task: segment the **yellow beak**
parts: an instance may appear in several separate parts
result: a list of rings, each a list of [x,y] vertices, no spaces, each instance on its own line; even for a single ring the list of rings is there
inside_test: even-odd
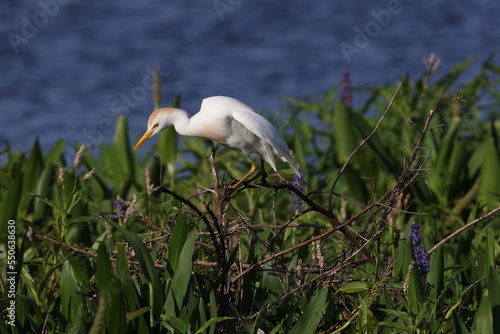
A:
[[[135,146],[134,150],[137,150],[141,145],[142,147],[143,143],[153,136],[153,133],[154,129],[150,129],[146,131],[141,138],[140,138]]]

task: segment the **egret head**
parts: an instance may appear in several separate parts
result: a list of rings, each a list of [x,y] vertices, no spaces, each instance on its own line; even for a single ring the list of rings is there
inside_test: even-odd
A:
[[[148,128],[141,138],[140,138],[135,147],[134,150],[136,150],[146,141],[153,136],[157,134],[169,126],[172,125],[176,115],[180,112],[185,112],[179,109],[173,108],[161,108],[154,111],[149,117],[147,126]]]

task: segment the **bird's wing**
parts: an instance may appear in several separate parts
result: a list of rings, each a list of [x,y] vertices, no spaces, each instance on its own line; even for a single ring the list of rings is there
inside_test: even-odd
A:
[[[254,112],[244,111],[233,111],[231,114],[235,121],[240,123],[251,132],[271,146],[280,157],[285,161],[289,163],[298,176],[300,174],[294,163],[293,159],[290,154],[288,146],[271,123],[262,116]]]

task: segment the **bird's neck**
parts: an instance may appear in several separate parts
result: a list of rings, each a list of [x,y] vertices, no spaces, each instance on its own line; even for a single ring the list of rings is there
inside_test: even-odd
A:
[[[171,123],[174,127],[177,133],[184,136],[192,136],[196,135],[192,132],[194,132],[192,119],[189,117],[188,113],[183,110],[178,110],[172,115],[173,117]]]

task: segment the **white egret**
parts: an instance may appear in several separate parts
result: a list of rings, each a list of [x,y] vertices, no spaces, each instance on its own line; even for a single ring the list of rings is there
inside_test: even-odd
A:
[[[289,152],[288,146],[271,123],[239,100],[230,97],[218,96],[203,99],[200,111],[190,118],[186,111],[175,108],[161,108],[154,111],[148,119],[147,130],[137,143],[134,150],[136,150],[147,140],[172,124],[179,135],[205,138],[224,145],[234,150],[240,151],[247,155],[251,163],[251,170],[232,187],[237,188],[256,171],[256,166],[250,154],[255,153],[261,156],[273,169],[277,171],[273,153],[289,164],[298,176],[301,176]]]

